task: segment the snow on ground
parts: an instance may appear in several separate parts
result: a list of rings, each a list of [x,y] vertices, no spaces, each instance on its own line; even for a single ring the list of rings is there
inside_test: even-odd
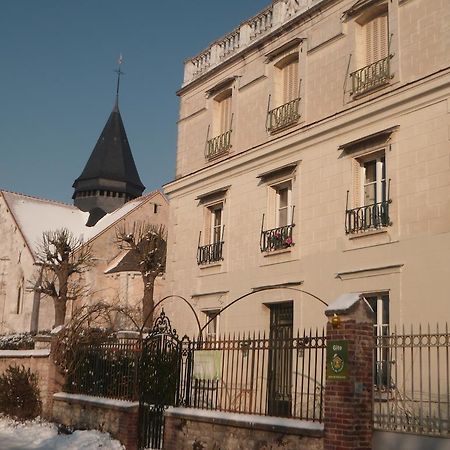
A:
[[[99,449],[106,450],[123,450],[124,448],[117,440],[113,440],[108,434],[97,431],[75,431],[71,434],[58,434],[57,425],[39,420],[23,423],[17,422],[0,415],[0,450],[95,450]]]

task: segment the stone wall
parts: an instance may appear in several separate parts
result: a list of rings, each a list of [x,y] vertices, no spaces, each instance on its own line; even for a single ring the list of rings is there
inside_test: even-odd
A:
[[[169,408],[165,415],[164,440],[163,446],[164,450],[273,450],[323,450],[323,425],[316,423],[310,423],[292,419],[286,419],[240,414],[234,414],[215,411],[209,411],[186,408]]]
[[[61,389],[63,382],[62,377],[57,370],[50,357],[50,349],[42,349],[40,350],[6,350],[0,351],[0,373],[2,373],[10,366],[23,366],[27,369],[29,369],[38,376],[38,382],[42,403],[42,415],[45,417],[50,417],[51,413],[53,398],[53,394]]]
[[[108,432],[125,446],[127,450],[137,450],[138,436],[138,402],[132,402],[80,395],[59,392],[54,395],[53,414],[53,421],[78,429],[96,429],[104,432]]]

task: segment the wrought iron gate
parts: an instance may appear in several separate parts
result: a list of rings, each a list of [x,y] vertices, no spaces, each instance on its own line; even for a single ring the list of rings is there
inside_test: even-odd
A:
[[[141,449],[145,448],[158,449],[162,448],[164,410],[171,406],[186,405],[191,368],[190,340],[186,336],[181,339],[177,335],[176,330],[172,328],[169,319],[162,310],[159,317],[155,320],[153,329],[143,341],[139,372],[139,386],[140,390],[139,403],[139,445]]]

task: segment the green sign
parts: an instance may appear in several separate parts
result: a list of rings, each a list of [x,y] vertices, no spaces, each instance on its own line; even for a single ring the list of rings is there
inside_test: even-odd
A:
[[[326,376],[328,380],[346,380],[348,376],[348,341],[344,340],[333,340],[327,342],[327,355]]]

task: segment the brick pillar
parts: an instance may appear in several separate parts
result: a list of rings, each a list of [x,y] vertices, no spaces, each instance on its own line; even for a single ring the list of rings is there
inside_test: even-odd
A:
[[[324,402],[324,450],[372,450],[373,423],[373,346],[374,342],[373,331],[373,312],[360,294],[345,294],[340,297],[327,308],[326,314],[329,319],[327,326],[327,375]]]
[[[126,450],[138,450],[138,420],[139,422],[138,406],[136,405],[132,410],[121,413],[119,417],[119,433],[117,436],[113,436],[117,439],[125,446]]]

